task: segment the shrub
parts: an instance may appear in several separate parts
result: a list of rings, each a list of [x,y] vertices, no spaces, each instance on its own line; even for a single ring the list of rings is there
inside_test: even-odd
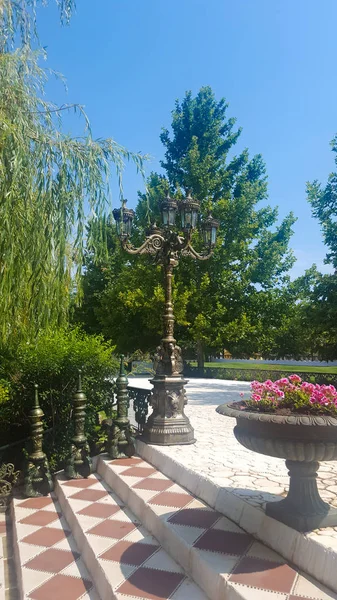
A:
[[[4,381],[0,380],[0,433],[1,443],[5,444],[23,438],[29,434],[28,418],[33,402],[35,382],[39,387],[40,405],[45,414],[44,421],[46,428],[51,430],[45,437],[45,446],[53,467],[57,468],[68,450],[71,430],[72,397],[77,387],[78,379],[78,369],[82,370],[82,387],[87,396],[87,429],[89,440],[94,443],[97,436],[98,413],[103,411],[108,416],[112,414],[114,398],[114,387],[113,378],[118,370],[118,361],[113,355],[114,347],[100,336],[89,335],[77,328],[70,329],[62,328],[43,331],[35,342],[20,344],[5,355],[1,361],[0,374]]]

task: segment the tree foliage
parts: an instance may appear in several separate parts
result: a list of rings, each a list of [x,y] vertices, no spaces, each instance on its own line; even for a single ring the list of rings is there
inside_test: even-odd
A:
[[[66,322],[72,284],[72,276],[75,272],[76,288],[80,293],[84,245],[96,243],[98,248],[102,239],[91,237],[86,240],[85,224],[89,215],[100,217],[111,210],[109,184],[112,168],[116,171],[122,189],[121,177],[125,161],[132,160],[138,169],[142,170],[143,156],[128,152],[111,138],[94,140],[88,119],[81,107],[77,105],[59,107],[43,98],[48,74],[40,65],[44,52],[30,50],[28,44],[34,32],[35,14],[38,1],[7,2],[0,3],[3,18],[0,28],[3,43],[6,47],[20,31],[24,46],[12,52],[0,53],[0,320],[0,342],[4,343],[17,337],[34,336],[43,327]],[[75,138],[63,133],[62,116],[65,110],[80,112],[83,118],[83,136]],[[68,20],[73,3],[67,0],[59,3],[62,18]]]
[[[292,213],[277,225],[277,210],[265,205],[267,186],[265,166],[260,155],[250,158],[247,149],[235,156],[233,150],[241,131],[235,129],[235,120],[227,117],[227,103],[223,100],[217,101],[211,89],[206,86],[194,97],[188,92],[182,102],[177,102],[172,115],[172,133],[165,129],[160,136],[165,148],[164,174],[152,173],[147,182],[147,195],[140,194],[136,211],[134,240],[137,244],[145,235],[149,220],[159,222],[159,201],[169,191],[179,199],[187,189],[200,200],[203,215],[209,208],[220,222],[219,239],[213,258],[203,264],[184,257],[175,270],[174,289],[177,339],[187,348],[198,346],[201,355],[206,347],[218,352],[225,347],[239,355],[259,351],[262,345],[261,324],[267,298],[269,307],[275,300],[281,312],[282,301],[273,296],[273,289],[281,287],[294,259],[288,247],[294,219]],[[162,298],[160,272],[149,265],[149,259],[122,257],[118,256],[124,265],[117,278],[114,261],[105,267],[110,271],[108,283],[94,299],[94,311],[105,334],[114,338],[120,350],[136,349],[137,335],[140,343],[152,350],[160,335]],[[200,249],[201,241],[197,232],[192,242]],[[269,328],[268,319],[264,317],[265,331]],[[125,322],[130,322],[130,327],[122,328]],[[118,342],[115,336],[118,331]]]
[[[44,7],[48,6],[48,0],[0,0],[0,52],[7,52],[13,48],[17,43],[26,47],[31,45],[32,41],[38,41],[37,16],[37,11],[39,7]],[[76,6],[75,0],[55,0],[59,10],[60,19],[63,24],[68,24]]]
[[[311,205],[313,216],[318,219],[322,232],[324,241],[328,249],[326,260],[327,264],[332,264],[335,270],[337,269],[337,172],[332,172],[329,177],[326,185],[322,186],[317,180],[307,184],[307,192],[308,200]],[[337,136],[335,136],[331,143],[332,150],[335,155],[335,164],[337,169]]]
[[[336,324],[337,310],[337,237],[337,172],[330,173],[326,185],[322,185],[316,180],[311,183],[307,183],[307,196],[312,209],[312,213],[320,224],[324,242],[327,247],[325,262],[333,267],[335,273],[323,275],[317,272],[314,283],[309,294],[309,300],[302,309],[307,325],[311,331],[314,342],[315,353],[324,360],[333,360],[337,358],[337,328]],[[332,149],[337,170],[337,135],[331,142]]]

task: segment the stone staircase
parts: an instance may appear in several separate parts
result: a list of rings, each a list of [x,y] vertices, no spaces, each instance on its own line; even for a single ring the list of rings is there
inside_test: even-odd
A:
[[[13,542],[16,571],[17,598],[37,600],[168,600],[307,600],[337,600],[337,595],[299,571],[279,555],[256,540],[227,518],[194,496],[140,457],[112,461],[102,454],[95,462],[95,474],[86,479],[68,481],[60,473],[56,479],[55,492],[49,497],[24,500],[15,498],[12,509]]]

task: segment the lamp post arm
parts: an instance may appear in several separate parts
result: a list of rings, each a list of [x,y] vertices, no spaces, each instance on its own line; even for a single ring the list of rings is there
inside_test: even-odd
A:
[[[210,250],[210,252],[206,254],[201,254],[196,251],[192,246],[189,241],[188,241],[186,245],[181,250],[181,255],[184,256],[189,256],[193,258],[201,261],[208,260],[213,254],[213,250]]]
[[[121,241],[123,249],[130,254],[136,255],[147,254],[156,254],[163,249],[165,241],[164,237],[159,234],[155,234],[148,236],[141,246],[137,248],[130,244],[127,238]]]

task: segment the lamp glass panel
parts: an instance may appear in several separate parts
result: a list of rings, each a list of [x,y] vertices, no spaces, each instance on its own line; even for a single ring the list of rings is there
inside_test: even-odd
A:
[[[212,245],[215,245],[216,243],[217,229],[216,227],[212,227],[211,234],[211,241]]]
[[[162,212],[162,218],[164,226],[167,226],[168,224],[169,216],[168,211],[167,209],[163,209]]]
[[[185,226],[186,228],[190,228],[192,224],[192,213],[190,209],[185,209]]]
[[[176,210],[174,208],[170,208],[169,211],[169,224],[170,226],[174,226],[175,224],[175,220]]]
[[[209,228],[207,227],[205,227],[203,231],[204,237],[204,243],[206,246],[210,244],[211,238],[211,233]]]

